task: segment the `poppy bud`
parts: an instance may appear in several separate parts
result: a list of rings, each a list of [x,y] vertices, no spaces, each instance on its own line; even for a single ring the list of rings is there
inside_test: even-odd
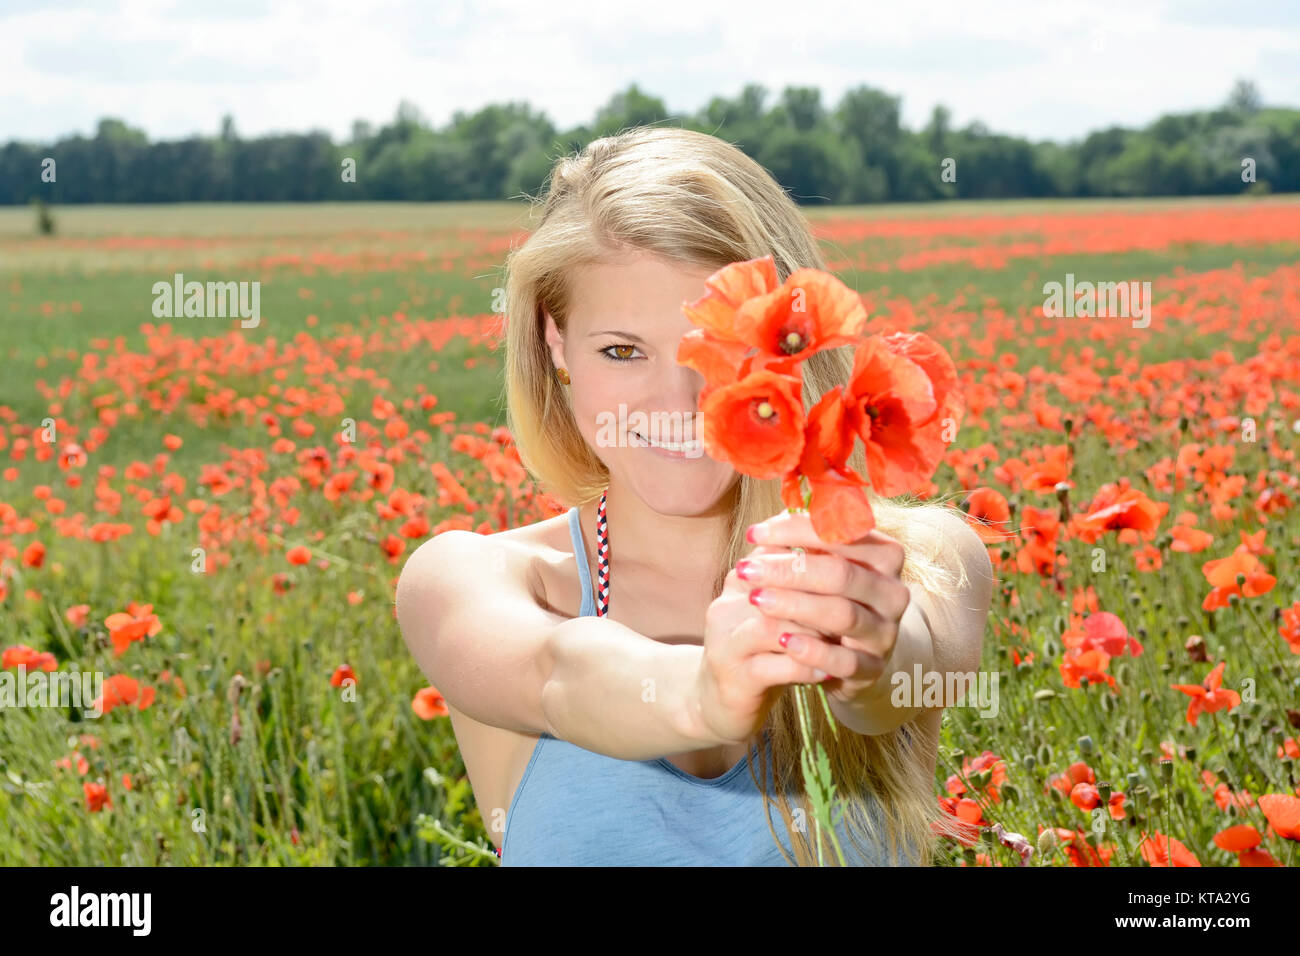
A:
[[[1043,830],[1039,835],[1037,843],[1039,852],[1044,856],[1049,856],[1056,850],[1060,842],[1058,837],[1054,828],[1049,827]]]

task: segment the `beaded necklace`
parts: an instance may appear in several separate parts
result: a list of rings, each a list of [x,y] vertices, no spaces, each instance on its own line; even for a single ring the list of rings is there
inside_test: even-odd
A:
[[[608,612],[610,589],[610,568],[607,518],[606,513],[606,492],[602,492],[598,506],[596,526],[597,530],[597,558],[598,570],[597,593],[597,616],[606,616]]]

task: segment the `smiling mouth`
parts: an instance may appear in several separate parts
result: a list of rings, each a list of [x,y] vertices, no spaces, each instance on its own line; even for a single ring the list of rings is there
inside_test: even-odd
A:
[[[699,451],[702,447],[700,439],[696,439],[686,442],[672,442],[664,441],[660,442],[652,441],[637,431],[632,431],[631,435],[650,446],[673,452],[692,453]]]

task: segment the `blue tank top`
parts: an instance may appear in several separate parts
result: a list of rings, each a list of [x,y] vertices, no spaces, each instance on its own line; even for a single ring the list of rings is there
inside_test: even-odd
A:
[[[744,758],[718,778],[706,779],[687,774],[664,757],[641,761],[623,760],[592,752],[543,732],[539,738],[509,806],[501,854],[501,866],[788,866],[774,842],[760,792]],[[596,610],[577,507],[569,511],[570,530],[582,588],[581,616],[595,616]],[[857,866],[888,865],[884,849],[864,860],[849,841],[846,821],[841,820],[836,829],[847,863]],[[771,804],[771,823],[792,861],[789,834],[776,803]],[[762,733],[768,761],[767,792],[774,795],[770,731]],[[757,743],[749,753],[757,761]],[[872,804],[873,819],[880,820]]]

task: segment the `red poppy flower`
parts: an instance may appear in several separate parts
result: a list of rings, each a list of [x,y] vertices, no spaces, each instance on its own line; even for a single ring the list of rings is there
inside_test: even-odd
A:
[[[1229,606],[1229,599],[1234,595],[1241,597],[1254,597],[1268,592],[1276,585],[1276,578],[1267,573],[1259,559],[1243,545],[1239,545],[1229,557],[1206,562],[1202,567],[1203,574],[1213,587],[1202,603],[1202,610],[1212,611]],[[1238,575],[1244,579],[1238,584]]]
[[[104,784],[92,782],[83,782],[83,789],[86,807],[89,812],[100,812],[105,807],[112,807],[111,797]]]
[[[1171,688],[1181,691],[1191,697],[1186,715],[1187,721],[1195,727],[1201,713],[1212,713],[1225,708],[1229,710],[1239,705],[1241,701],[1240,695],[1235,691],[1221,688],[1222,677],[1226,662],[1221,661],[1200,685],[1171,685]]]
[[[1072,522],[1072,529],[1079,538],[1089,543],[1095,542],[1100,535],[1113,530],[1133,529],[1142,537],[1148,540],[1154,537],[1159,523],[1169,510],[1169,503],[1154,501],[1141,492],[1131,487],[1127,479],[1122,479],[1118,482],[1102,485],[1084,513],[1075,515]]]
[[[22,667],[27,671],[41,670],[47,672],[57,671],[58,664],[56,658],[52,652],[38,652],[34,649],[26,645],[16,645],[6,648],[0,655],[0,669],[6,669]]]
[[[1170,866],[1172,856],[1172,865],[1176,867],[1201,867],[1200,861],[1186,846],[1176,839],[1160,833],[1150,834],[1143,833],[1142,840],[1139,846],[1142,857],[1153,866]]]
[[[1279,837],[1294,840],[1300,840],[1300,797],[1284,794],[1266,794],[1258,797],[1258,805]]]
[[[1007,500],[1000,492],[988,487],[981,487],[971,491],[966,501],[966,514],[968,522],[986,544],[997,544],[1011,535],[1009,528],[1010,510]]]
[[[126,675],[115,675],[104,680],[101,695],[93,702],[92,707],[106,714],[120,706],[134,705],[140,710],[145,710],[154,702],[156,693],[155,688],[148,686],[141,688],[136,680]]]
[[[761,370],[790,375],[798,364],[822,349],[854,344],[861,336],[867,317],[859,295],[834,276],[818,269],[797,269],[781,284],[772,256],[729,264],[706,280],[706,294],[683,306],[683,312],[697,327],[686,334],[678,348],[677,361],[698,371],[705,379],[708,392]]]
[[[160,632],[162,627],[160,620],[152,611],[152,604],[139,605],[135,602],[130,602],[125,612],[118,612],[108,616],[104,622],[109,631],[114,648],[114,656],[121,656],[133,641],[142,641],[146,636],[153,636]]]
[[[713,458],[731,463],[736,470],[757,478],[779,478],[798,465],[803,448],[805,419],[799,379],[788,376],[760,370],[732,384],[716,388],[701,403],[701,438],[704,449]]]
[[[411,704],[413,710],[422,720],[427,720],[450,715],[445,700],[439,692],[433,687],[425,687],[416,693]]]

